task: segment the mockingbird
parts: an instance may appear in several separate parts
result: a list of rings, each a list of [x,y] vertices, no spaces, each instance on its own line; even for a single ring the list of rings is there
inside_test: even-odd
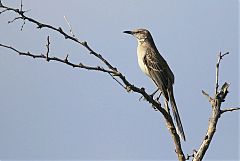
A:
[[[124,33],[130,34],[134,36],[137,40],[138,43],[137,50],[138,63],[142,71],[154,81],[160,91],[163,95],[164,96],[167,108],[168,108],[168,102],[170,101],[174,118],[176,122],[177,128],[177,132],[181,138],[185,141],[185,136],[180,118],[177,107],[174,97],[173,90],[174,79],[174,75],[167,63],[158,51],[155,45],[152,37],[149,31],[145,29],[135,29],[137,30],[129,31],[124,31]]]

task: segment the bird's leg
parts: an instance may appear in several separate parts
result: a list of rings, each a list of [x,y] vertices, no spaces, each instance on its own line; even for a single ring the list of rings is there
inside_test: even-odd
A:
[[[159,89],[157,87],[157,90],[153,92],[150,96],[153,98],[153,97],[157,92]]]
[[[156,94],[159,89],[157,87],[157,90],[153,92],[150,96],[153,98],[155,94]],[[159,95],[156,99],[156,100],[160,105],[159,99],[162,93],[161,91]],[[159,111],[158,110],[156,107],[152,106],[155,111]]]
[[[159,95],[155,100],[160,104],[159,100],[162,93],[161,91]],[[157,108],[153,106],[153,108],[156,112],[157,111],[159,110]],[[155,94],[158,90],[157,90],[153,93]],[[167,105],[168,105],[168,104],[167,103]],[[168,107],[168,109],[169,109],[169,108]]]
[[[158,102],[162,93],[161,91],[159,95],[156,99]]]
[[[153,98],[155,94],[156,94],[159,89],[157,89],[157,90],[153,92],[153,93],[148,96],[151,96]],[[140,102],[143,97],[142,95],[139,99]],[[157,102],[159,98],[157,97],[158,98],[157,100]],[[161,96],[161,93],[160,94]],[[159,97],[160,97],[160,96],[159,95]]]

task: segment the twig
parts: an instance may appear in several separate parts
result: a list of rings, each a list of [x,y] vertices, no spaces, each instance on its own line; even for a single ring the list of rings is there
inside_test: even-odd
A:
[[[209,94],[202,90],[202,94],[205,95],[210,103],[213,101],[213,97],[212,99]]]
[[[220,67],[219,66],[221,61],[224,56],[229,54],[229,52],[224,53],[226,54],[221,54],[221,52],[220,52],[217,58],[216,70],[216,74],[215,89],[215,95],[217,95],[219,84],[219,69]]]
[[[21,19],[21,17],[16,17],[12,20],[8,21],[8,24],[13,23],[15,20],[20,19]]]
[[[67,64],[68,60],[68,56],[70,55],[67,54],[64,60],[64,62],[66,62]],[[97,66],[96,68],[98,68]]]
[[[26,22],[24,19],[20,29],[22,31],[24,26]]]
[[[49,57],[50,45],[50,39],[48,35],[47,39],[47,43],[46,46],[47,50],[46,55],[46,61],[49,61]]]
[[[76,37],[75,36],[73,32],[72,28],[66,16],[64,16],[64,18],[66,22],[67,23],[70,30],[70,32],[72,35],[72,37]]]
[[[122,87],[127,90],[127,87],[126,87],[118,80],[110,73],[108,73],[111,77],[112,78]]]
[[[1,14],[5,12],[9,10],[7,9],[3,9],[5,10],[0,11],[0,15]],[[2,4],[0,4],[0,7],[2,7]]]
[[[22,0],[21,0],[20,11],[20,12],[24,11],[21,9],[23,9],[23,5]]]
[[[225,113],[226,112],[230,112],[238,110],[240,110],[240,108],[238,107],[234,108],[226,108],[221,110],[221,114]]]

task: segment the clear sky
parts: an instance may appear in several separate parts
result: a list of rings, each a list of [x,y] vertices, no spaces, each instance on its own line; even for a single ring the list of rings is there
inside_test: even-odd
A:
[[[140,95],[127,92],[106,74],[75,69],[59,63],[33,59],[19,56],[8,50],[0,48],[0,151],[0,159],[47,160],[69,160],[73,159],[80,160],[176,160],[173,143],[160,113],[154,111],[146,101],[138,101]],[[200,1],[180,0],[151,0],[120,0],[92,0],[84,1],[70,0],[66,1],[48,0],[35,1],[29,0],[23,0],[28,15],[40,21],[68,30],[68,26],[62,17],[67,16],[77,37],[82,40],[86,40],[94,50],[100,53],[122,72],[131,82],[139,87],[144,87],[150,93],[156,88],[151,80],[142,73],[137,64],[136,47],[136,40],[128,35],[121,33],[125,30],[137,28],[146,28],[150,30],[157,46],[162,55],[168,62],[175,75],[174,91],[185,132],[187,141],[182,144],[185,154],[190,154],[193,149],[198,149],[206,131],[211,110],[210,105],[205,97],[200,93],[202,89],[212,95],[214,91],[216,55],[219,51],[231,53],[222,60],[220,75],[220,83],[222,84],[226,81],[231,83],[230,90],[223,107],[239,107],[239,93],[238,6],[238,0],[206,0]],[[51,38],[50,55],[64,58],[68,53],[70,61],[92,65],[102,65],[82,47],[49,30],[44,29],[40,30],[27,22],[21,32],[21,21],[10,24],[6,23],[14,17],[14,14],[5,13],[0,16],[0,43],[12,45],[23,51],[30,51],[34,53],[44,53],[46,49],[46,41],[48,34]],[[239,160],[239,112],[225,113],[220,119],[217,130],[204,160]],[[20,0],[14,1],[3,0],[3,3],[15,7],[20,6]]]

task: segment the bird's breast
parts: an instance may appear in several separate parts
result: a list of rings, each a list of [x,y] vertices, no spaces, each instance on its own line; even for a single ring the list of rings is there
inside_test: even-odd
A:
[[[145,48],[143,48],[140,46],[138,46],[137,51],[138,63],[140,67],[140,68],[142,71],[144,73],[149,76],[148,68],[147,67],[145,63],[144,62],[144,58],[146,54],[146,52]]]

